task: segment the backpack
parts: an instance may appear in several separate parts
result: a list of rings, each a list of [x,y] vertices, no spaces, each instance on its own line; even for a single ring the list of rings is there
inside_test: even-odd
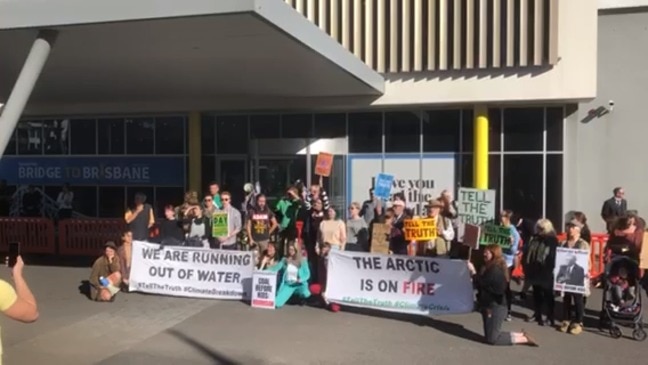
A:
[[[543,267],[551,251],[549,246],[541,239],[537,237],[533,237],[527,246],[527,256],[526,254],[525,264],[535,264]]]

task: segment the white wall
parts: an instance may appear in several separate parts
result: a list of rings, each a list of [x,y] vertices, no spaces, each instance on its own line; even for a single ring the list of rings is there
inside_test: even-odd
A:
[[[648,115],[646,106],[648,101],[648,29],[648,11],[622,14],[607,14],[599,16],[598,95],[592,102],[580,105],[578,114],[573,114],[567,124],[567,138],[565,144],[568,155],[565,197],[565,210],[584,210],[595,231],[601,231],[603,227],[600,211],[603,200],[611,197],[614,186],[624,186],[630,209],[637,209],[639,213],[648,216],[648,197],[646,186],[648,179],[648,168],[645,162],[648,131]],[[589,110],[603,106],[608,108],[610,99],[614,101],[614,111],[586,124],[581,122]]]
[[[644,6],[648,6],[648,0],[598,0],[599,5],[599,9],[607,9],[624,8]]]

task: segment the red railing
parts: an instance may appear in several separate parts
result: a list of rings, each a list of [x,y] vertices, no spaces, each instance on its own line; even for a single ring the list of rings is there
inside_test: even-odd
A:
[[[0,251],[7,252],[9,242],[19,242],[21,245],[21,252],[25,253],[52,254],[56,253],[54,224],[51,220],[42,218],[14,218],[2,217],[0,220]]]
[[[107,241],[113,241],[119,245],[121,232],[125,229],[126,225],[123,219],[70,219],[59,222],[59,253],[63,255],[88,256],[94,256],[100,254],[103,246]]]

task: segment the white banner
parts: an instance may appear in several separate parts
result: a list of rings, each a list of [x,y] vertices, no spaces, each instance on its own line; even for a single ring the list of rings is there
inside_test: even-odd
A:
[[[467,313],[474,310],[473,288],[466,262],[457,260],[350,252],[331,251],[329,257],[326,299],[339,304],[395,312],[424,315],[433,315]]]
[[[216,299],[249,299],[254,269],[253,252],[248,252],[217,250],[198,248],[165,246],[162,250],[158,244],[135,241],[133,245],[129,290],[157,294],[188,297]]]
[[[275,309],[275,301],[277,285],[277,273],[270,271],[255,271],[253,275],[252,294],[251,303],[252,307],[270,309]]]
[[[556,253],[556,262],[554,270],[554,291],[567,292],[581,294],[585,294],[589,285],[588,275],[589,271],[589,250],[585,250],[564,248],[557,248]]]

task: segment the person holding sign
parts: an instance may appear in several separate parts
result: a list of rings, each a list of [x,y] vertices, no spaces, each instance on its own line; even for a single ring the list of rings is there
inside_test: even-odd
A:
[[[510,247],[503,250],[507,264],[509,277],[512,277],[513,270],[515,265],[515,259],[517,255],[520,241],[520,235],[516,227],[512,224],[511,219],[514,213],[510,210],[506,209],[500,213],[500,220],[501,226],[510,230]],[[506,295],[508,310],[507,321],[512,321],[511,312],[511,307],[513,298],[513,294],[510,285],[510,280],[507,286]]]
[[[346,234],[346,228],[345,223],[341,220],[337,219],[336,212],[333,207],[329,207],[326,212],[326,219],[320,223],[319,232],[319,237],[317,250],[319,253],[319,250],[324,243],[328,243],[331,247],[332,250],[339,250],[344,251],[345,249],[347,239]]]
[[[303,302],[311,296],[308,285],[308,281],[310,277],[310,272],[308,262],[302,258],[300,252],[294,244],[288,246],[288,253],[286,257],[281,260],[278,264],[268,270],[282,273],[282,277],[275,301],[276,308],[279,308],[286,304],[293,295],[297,295]]]
[[[561,332],[577,335],[582,333],[584,310],[584,294],[565,292],[563,298],[563,321],[558,329]],[[582,224],[576,220],[572,220],[567,224],[568,234],[567,240],[561,243],[561,247],[571,249],[590,250],[590,246],[581,236]],[[575,279],[573,285],[582,286],[587,274],[582,267],[570,262],[571,265],[560,268],[557,279],[558,281],[562,281],[562,277],[569,279]]]
[[[479,293],[478,298],[478,302],[483,322],[485,342],[491,345],[498,346],[509,346],[519,344],[523,344],[531,346],[538,346],[536,342],[524,332],[501,332],[502,324],[507,315],[508,311],[505,292],[510,278],[508,274],[508,268],[500,246],[492,243],[484,248],[484,264],[478,274],[471,262],[468,263],[469,269],[474,278]]]
[[[242,228],[241,213],[231,205],[231,194],[228,192],[224,192],[220,195],[223,208],[214,213],[214,218],[220,214],[226,214],[227,218],[227,232],[223,232],[215,237],[219,244],[221,249],[228,250],[236,250],[237,236]]]
[[[260,193],[256,198],[256,204],[248,211],[246,225],[246,229],[249,241],[254,246],[258,246],[260,252],[264,252],[266,250],[272,234],[277,228],[278,224],[273,212],[269,208],[266,204],[266,196]]]
[[[441,211],[445,206],[443,202],[436,199],[428,201],[427,210],[427,218],[432,218],[435,222],[435,238],[426,242],[424,252],[424,256],[444,256],[448,254],[452,240],[454,239],[455,233],[451,220],[445,216],[441,215]]]
[[[310,210],[312,208],[313,204],[316,200],[321,200],[325,210],[327,210],[330,206],[330,202],[327,193],[323,187],[323,176],[319,176],[319,183],[311,185],[309,191],[304,200],[306,210]]]

